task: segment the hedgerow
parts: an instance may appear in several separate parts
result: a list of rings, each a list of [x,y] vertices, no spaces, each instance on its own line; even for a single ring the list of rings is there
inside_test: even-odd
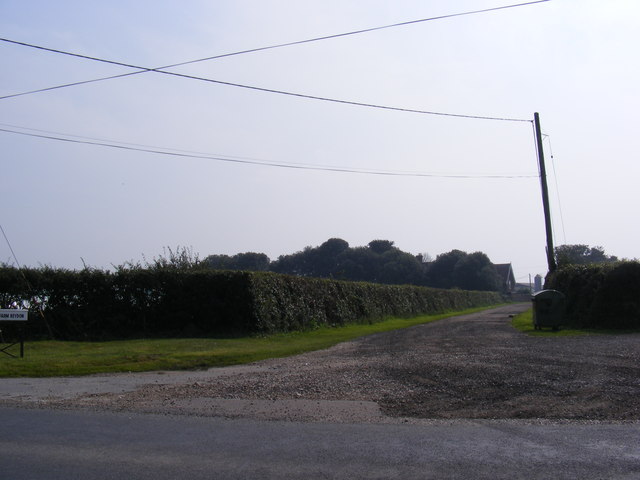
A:
[[[53,337],[68,340],[99,340],[144,337],[238,335],[304,330],[323,325],[342,325],[355,322],[374,321],[387,317],[437,313],[499,303],[501,298],[496,292],[473,292],[458,290],[442,290],[411,286],[397,286],[297,277],[264,272],[123,268],[111,272],[94,269],[75,271],[48,268],[19,270],[5,267],[0,269],[0,300],[2,308],[13,304],[30,308],[29,334],[31,338]]]
[[[561,291],[566,295],[566,314],[569,325],[582,328],[640,329],[640,263],[626,261],[622,262],[583,265],[569,265],[560,268],[555,272],[547,276],[545,287]]]

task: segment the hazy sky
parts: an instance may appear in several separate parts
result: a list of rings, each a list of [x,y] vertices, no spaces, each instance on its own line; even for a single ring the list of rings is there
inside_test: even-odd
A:
[[[148,72],[136,75],[0,100],[0,128],[35,134],[230,159],[375,172],[433,174],[429,176],[378,175],[280,167],[175,156],[60,141],[0,132],[3,183],[0,222],[21,264],[80,268],[85,263],[99,268],[161,254],[164,247],[189,246],[202,257],[215,253],[263,252],[273,259],[338,236],[356,247],[375,239],[392,239],[401,250],[434,256],[451,250],[484,251],[494,263],[512,262],[518,280],[546,271],[544,222],[532,123],[461,118],[377,109],[288,96]],[[603,246],[609,255],[640,257],[638,136],[640,68],[640,2],[633,0],[554,0],[544,3],[467,16],[436,20],[339,38],[216,59],[170,69],[181,74],[313,96],[426,111],[530,120],[539,111],[544,134],[556,244],[579,243]],[[149,68],[234,52],[396,23],[518,3],[494,0],[121,0],[97,1],[0,0],[0,37]],[[126,68],[0,42],[0,96],[135,71]],[[7,243],[0,237],[0,262],[15,263]]]

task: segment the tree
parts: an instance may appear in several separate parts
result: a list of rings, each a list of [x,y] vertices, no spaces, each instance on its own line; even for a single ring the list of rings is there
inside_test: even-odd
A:
[[[617,256],[610,256],[606,255],[604,249],[600,246],[592,247],[582,244],[572,244],[568,245],[563,245],[559,246],[554,249],[557,263],[560,266],[575,264],[608,263],[618,261]]]
[[[500,284],[500,280],[495,267],[491,262],[486,254],[479,252],[474,252],[459,259],[454,268],[452,276],[454,286],[462,289],[469,290],[498,291]]]
[[[365,246],[352,248],[345,240],[338,238],[331,238],[316,247],[307,246],[301,251],[288,255],[280,255],[276,261],[271,262],[265,254],[252,252],[240,253],[233,256],[223,255],[210,255],[203,260],[202,265],[214,269],[258,271],[269,270],[278,273],[310,277],[331,278],[344,280],[391,284],[407,284],[429,286],[439,288],[459,288],[469,290],[484,290],[497,291],[500,287],[500,281],[494,266],[485,253],[477,252],[470,254],[460,250],[454,250],[437,256],[436,260],[427,262],[431,258],[428,254],[414,255],[396,248],[393,241],[376,239]],[[181,255],[170,255],[174,262],[184,258],[188,252],[180,251]]]
[[[365,247],[350,248],[347,242],[338,238],[331,238],[318,247],[306,247],[302,252],[280,257],[271,266],[271,270],[277,272],[297,275],[392,284],[421,284],[422,265],[418,258],[411,254],[403,252],[394,246],[394,242],[387,240],[374,240]]]
[[[337,256],[349,248],[349,243],[343,239],[337,238],[331,238],[318,247],[318,250],[322,252],[326,256],[330,256],[335,257]]]
[[[280,256],[277,261],[272,264],[270,269],[278,273],[283,273],[303,276],[324,277],[335,277],[339,271],[340,258],[345,252],[349,250],[349,244],[344,240],[337,238],[333,238],[328,240],[318,247],[306,247],[303,251],[288,255]]]
[[[376,261],[376,255],[369,247],[355,247],[343,252],[340,256],[338,265],[336,269],[336,278],[355,281],[366,281],[375,282],[376,280],[378,267]]]
[[[239,253],[233,256],[223,255],[211,255],[205,258],[202,263],[211,269],[226,270],[262,271],[268,270],[271,262],[268,256],[263,253],[248,252],[244,253]]]
[[[456,249],[449,252],[438,255],[434,261],[430,264],[427,273],[427,285],[439,288],[451,288],[455,286],[454,282],[453,273],[456,264],[467,255],[467,253]]]
[[[310,275],[320,277],[335,277],[337,273],[339,263],[339,258],[343,253],[349,249],[349,244],[344,240],[337,238],[331,238],[316,248],[309,251],[308,255],[311,268]]]
[[[310,247],[306,247],[304,250],[288,255],[280,255],[276,261],[272,262],[269,269],[274,272],[284,274],[303,276],[310,276],[310,268],[308,264]]]
[[[427,271],[426,285],[438,288],[459,288],[467,290],[480,290],[495,291],[499,290],[500,282],[497,272],[487,255],[482,252],[475,252],[471,254],[458,250],[453,250],[446,253],[438,255],[434,261],[430,263]]]
[[[373,240],[367,245],[371,250],[377,254],[383,254],[394,247],[394,242],[387,240]]]
[[[228,255],[220,254],[210,255],[204,258],[202,262],[207,268],[218,270],[227,270],[231,269],[232,262],[232,258]]]
[[[256,271],[265,271],[269,269],[270,261],[269,257],[265,253],[246,252],[237,254],[233,257],[233,265],[235,270]]]
[[[379,283],[396,284],[420,284],[422,279],[422,265],[416,256],[399,250],[395,247],[379,256],[379,263],[381,266],[378,279]]]

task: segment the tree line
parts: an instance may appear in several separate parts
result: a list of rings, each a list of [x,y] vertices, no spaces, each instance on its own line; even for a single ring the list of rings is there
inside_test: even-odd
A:
[[[499,291],[501,287],[501,280],[494,265],[486,254],[482,252],[469,253],[459,250],[455,250],[439,255],[432,262],[423,255],[415,255],[401,250],[395,246],[393,241],[385,240],[372,240],[367,246],[351,247],[344,239],[332,238],[316,247],[307,247],[301,251],[292,254],[279,256],[277,260],[272,260],[264,253],[247,252],[234,255],[210,255],[201,261],[201,267],[224,270],[269,271],[306,277],[315,277],[388,284],[407,284],[440,288],[459,288],[465,290]]]
[[[592,247],[584,244],[572,244],[570,245],[560,245],[554,249],[557,264],[559,267],[571,265],[582,265],[608,263],[613,263],[619,261],[618,256],[607,255],[601,246]]]

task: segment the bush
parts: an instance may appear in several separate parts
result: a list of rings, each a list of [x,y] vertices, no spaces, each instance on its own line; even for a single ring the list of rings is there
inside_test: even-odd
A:
[[[262,273],[251,274],[252,287],[254,324],[257,331],[266,332],[306,329],[316,325],[342,325],[355,322],[379,320],[391,316],[414,316],[420,314],[431,314],[499,303],[502,299],[496,292],[473,292],[458,290],[442,290],[405,285],[401,286],[384,285],[359,282],[349,282]]]
[[[576,327],[589,328],[634,329],[640,328],[640,262],[617,262],[615,263],[584,265],[573,265],[562,267],[555,272],[547,276],[545,287],[559,290],[566,295],[566,310],[569,324]]]
[[[321,325],[342,325],[354,322],[378,320],[390,316],[410,316],[420,314],[431,314],[499,303],[501,297],[493,292],[473,292],[458,290],[441,290],[411,286],[396,286],[337,281],[258,272],[165,269],[120,268],[114,273],[91,269],[72,271],[48,268],[24,270],[24,277],[14,268],[0,268],[0,300],[6,305],[16,302],[30,309],[29,331],[32,338],[54,337],[65,340],[103,340],[141,337],[239,335],[309,329]]]

